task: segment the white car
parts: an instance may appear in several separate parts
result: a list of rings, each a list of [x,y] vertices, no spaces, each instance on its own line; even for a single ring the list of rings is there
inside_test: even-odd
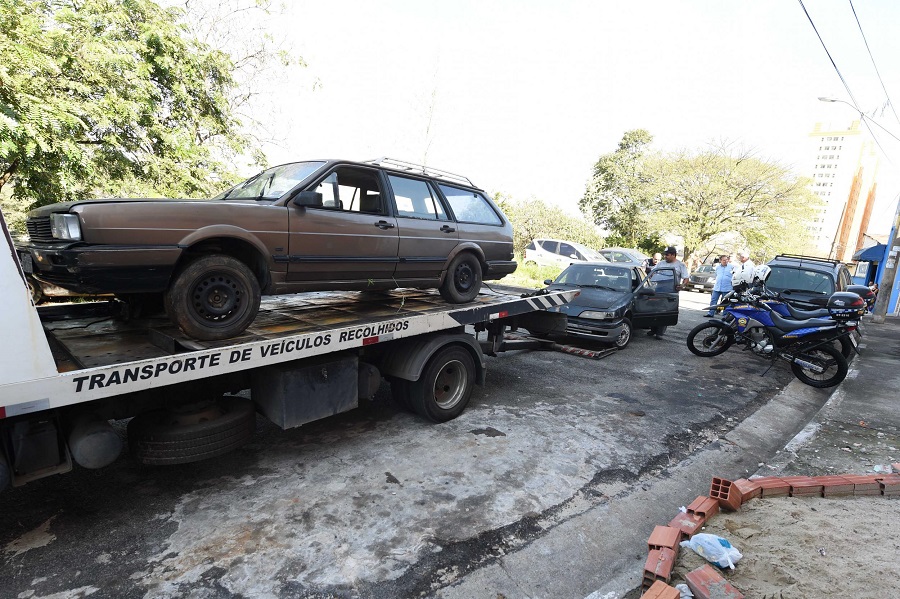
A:
[[[636,249],[617,247],[612,247],[599,250],[599,253],[611,262],[624,265],[629,265],[646,267],[647,261],[650,258]]]
[[[594,250],[576,242],[552,239],[534,239],[525,249],[524,264],[535,264],[541,266],[551,266],[564,268],[575,262],[584,261],[605,262],[605,258]]]

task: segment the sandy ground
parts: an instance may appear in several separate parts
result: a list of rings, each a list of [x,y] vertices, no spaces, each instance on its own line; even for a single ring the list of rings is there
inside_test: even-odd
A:
[[[749,599],[796,599],[817,597],[858,598],[896,596],[897,582],[900,577],[900,536],[896,532],[900,503],[897,498],[872,497],[812,498],[777,497],[768,499],[754,498],[735,513],[721,512],[710,520],[703,531],[725,538],[744,554],[734,571],[723,571],[725,578]],[[680,550],[671,585],[683,583],[685,574],[708,562],[684,546]]]

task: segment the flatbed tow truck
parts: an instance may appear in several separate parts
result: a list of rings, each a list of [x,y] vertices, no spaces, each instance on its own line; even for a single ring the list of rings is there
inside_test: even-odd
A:
[[[547,343],[533,339],[514,341],[503,336],[508,329],[565,330],[564,316],[546,310],[569,302],[578,292],[539,293],[528,297],[483,291],[472,304],[449,305],[435,292],[402,289],[389,292],[320,292],[265,298],[255,322],[241,337],[206,343],[187,338],[164,317],[128,318],[126,304],[115,300],[35,307],[24,281],[25,274],[6,225],[0,212],[0,304],[3,308],[0,342],[0,490],[73,469],[73,463],[85,468],[101,468],[118,459],[124,444],[110,421],[128,419],[127,442],[133,457],[144,464],[159,465],[186,463],[220,455],[247,442],[254,435],[257,411],[285,430],[352,409],[363,399],[372,397],[385,378],[397,402],[435,423],[458,417],[468,402],[474,385],[484,383],[487,356],[509,349],[545,347]]]

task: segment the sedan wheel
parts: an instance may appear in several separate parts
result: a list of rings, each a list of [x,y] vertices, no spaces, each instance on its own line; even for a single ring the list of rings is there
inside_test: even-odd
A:
[[[633,335],[633,330],[631,322],[628,318],[624,318],[622,323],[623,327],[621,333],[615,338],[614,344],[617,349],[624,349],[629,343]]]

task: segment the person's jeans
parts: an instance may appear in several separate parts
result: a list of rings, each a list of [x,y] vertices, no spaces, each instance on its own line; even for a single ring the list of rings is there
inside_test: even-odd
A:
[[[719,301],[722,297],[728,293],[727,291],[717,291],[713,290],[711,296],[710,307],[711,307],[708,313],[711,317],[715,314],[715,310],[711,308],[720,302]]]

